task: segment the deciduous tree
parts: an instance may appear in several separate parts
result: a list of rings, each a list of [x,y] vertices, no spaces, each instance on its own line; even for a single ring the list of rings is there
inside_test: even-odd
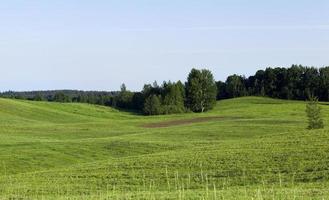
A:
[[[188,79],[186,84],[187,96],[187,104],[189,108],[190,109],[195,112],[203,112],[212,108],[213,108],[216,103],[217,89],[216,84],[214,78],[212,74],[209,70],[204,69],[202,70],[192,69],[188,76]]]
[[[161,102],[158,96],[156,95],[152,95],[145,99],[144,109],[143,109],[145,114],[148,115],[158,115],[162,114]]]

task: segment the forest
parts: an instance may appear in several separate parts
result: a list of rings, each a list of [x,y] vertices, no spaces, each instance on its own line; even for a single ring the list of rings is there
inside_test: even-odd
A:
[[[263,96],[281,99],[296,100],[305,100],[312,96],[318,97],[320,101],[329,101],[329,67],[316,68],[299,65],[293,65],[289,68],[279,67],[273,68],[269,67],[264,70],[258,70],[254,75],[247,77],[235,74],[227,77],[226,81],[215,81],[212,73],[208,70],[202,70],[192,69],[189,74],[186,82],[176,81],[178,82],[164,81],[160,86],[156,81],[152,84],[145,84],[142,91],[138,92],[129,91],[123,83],[119,91],[108,92],[67,90],[47,91],[19,92],[10,91],[1,93],[0,97],[33,100],[37,101],[72,102],[76,102],[94,104],[109,106],[121,109],[130,110],[149,115],[167,114],[189,112],[203,112],[213,108],[217,100],[233,98],[245,96]]]

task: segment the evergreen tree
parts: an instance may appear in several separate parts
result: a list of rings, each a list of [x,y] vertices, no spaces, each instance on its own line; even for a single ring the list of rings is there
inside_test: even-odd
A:
[[[303,82],[304,94],[304,98],[308,99],[309,98],[314,94],[317,94],[317,89],[319,85],[320,79],[319,81],[319,76],[318,69],[317,69],[313,67],[306,67],[305,69],[304,67]]]
[[[276,77],[275,70],[272,68],[268,68],[265,70],[264,79],[264,86],[265,92],[268,96],[273,97],[274,97],[276,88]]]
[[[226,91],[227,87],[226,83],[225,83],[221,81],[217,81],[216,83],[217,87],[217,100],[225,99],[228,98],[227,92]]]
[[[318,89],[320,98],[320,100],[327,101],[329,100],[329,67],[324,67],[319,70],[319,77],[320,75],[319,81],[319,85],[320,85]]]
[[[140,92],[136,92],[133,94],[132,101],[132,107],[135,111],[136,110],[142,111],[144,104],[145,98],[144,100],[144,95]]]
[[[308,129],[319,129],[324,128],[323,120],[321,116],[321,109],[318,104],[318,98],[311,96],[309,99],[309,101],[306,106],[306,112],[308,119]]]

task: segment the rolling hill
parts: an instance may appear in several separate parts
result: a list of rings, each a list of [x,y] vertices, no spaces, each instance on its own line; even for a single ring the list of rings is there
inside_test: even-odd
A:
[[[329,197],[329,136],[329,128],[314,131],[306,130],[305,102],[281,100],[257,97],[246,97],[220,101],[214,110],[201,114],[190,113],[186,114],[162,116],[144,116],[95,105],[69,103],[65,104],[4,99],[0,99],[0,199],[325,199]],[[322,110],[325,120],[325,124],[329,124],[329,106],[323,103]]]

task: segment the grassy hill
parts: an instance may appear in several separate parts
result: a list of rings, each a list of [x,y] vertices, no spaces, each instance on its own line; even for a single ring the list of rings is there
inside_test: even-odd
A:
[[[83,104],[66,104],[0,99],[0,199],[325,199],[329,197],[329,146],[329,129],[314,131],[306,130],[305,103],[297,101],[287,101],[256,97],[247,97],[218,102],[216,108],[210,112],[202,114],[190,114],[148,117],[120,111],[106,107]],[[322,110],[326,122],[329,126],[329,106],[323,103]]]

